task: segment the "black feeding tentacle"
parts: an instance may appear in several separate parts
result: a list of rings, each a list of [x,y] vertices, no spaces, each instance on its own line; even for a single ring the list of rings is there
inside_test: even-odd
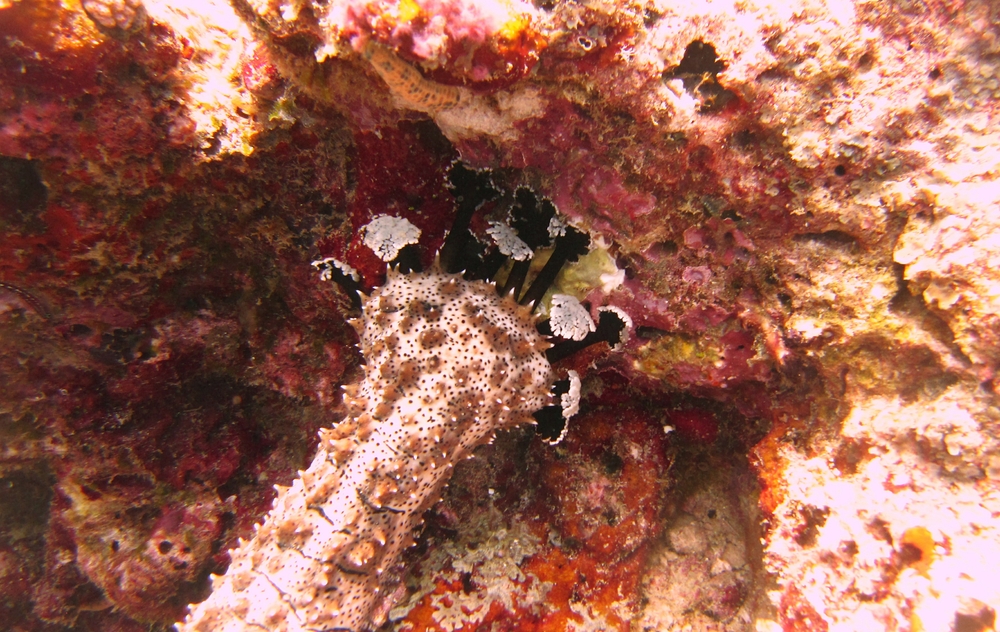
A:
[[[340,286],[351,302],[353,309],[360,310],[362,306],[362,294],[369,294],[371,290],[361,285],[360,278],[355,270],[349,266],[331,257],[313,262],[312,265],[320,271],[321,279],[331,281]]]
[[[549,246],[551,242],[549,231],[549,224],[555,216],[555,206],[548,200],[539,200],[533,192],[523,187],[515,191],[515,204],[511,210],[510,226],[529,249],[535,251]],[[516,300],[520,296],[531,265],[531,259],[514,262],[505,282],[499,290],[501,294],[512,293]]]
[[[554,346],[546,351],[546,356],[550,363],[554,363],[594,344],[606,342],[613,347],[623,342],[627,334],[628,324],[617,311],[607,310],[601,312],[596,329],[581,340],[563,340],[556,342]]]
[[[470,231],[470,224],[475,211],[484,204],[497,198],[501,194],[493,184],[490,173],[486,171],[477,171],[466,167],[460,162],[456,162],[449,173],[451,188],[456,200],[456,213],[452,228],[439,251],[439,261],[442,269],[450,273],[457,273],[477,268],[480,260],[474,255],[470,257],[470,253],[476,252],[476,245]]]
[[[403,247],[394,259],[388,263],[390,266],[397,267],[401,273],[405,274],[422,271],[422,267],[420,259],[420,250],[414,243]]]
[[[556,238],[554,251],[549,259],[535,278],[529,288],[520,299],[519,303],[523,305],[530,305],[533,310],[555,280],[565,263],[573,262],[589,251],[590,239],[588,235],[572,227],[567,227],[564,234]]]

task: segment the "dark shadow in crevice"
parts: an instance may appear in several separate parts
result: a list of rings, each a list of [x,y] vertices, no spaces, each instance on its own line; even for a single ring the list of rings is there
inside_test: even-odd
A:
[[[963,366],[972,367],[972,362],[956,342],[953,333],[947,323],[937,314],[928,307],[922,296],[912,294],[904,276],[905,266],[893,263],[894,273],[897,283],[897,290],[896,294],[889,303],[889,309],[894,314],[912,319],[922,329],[928,332],[931,336],[949,349],[953,355]]]
[[[30,232],[44,231],[45,226],[38,216],[46,209],[48,198],[48,189],[41,178],[38,161],[5,156],[0,156],[0,221],[6,221],[23,226]]]
[[[718,112],[737,96],[734,92],[723,87],[718,80],[718,73],[725,69],[725,63],[719,60],[713,45],[696,39],[688,45],[680,64],[664,71],[662,77],[664,81],[680,78],[686,91],[699,100],[699,111],[703,113]]]

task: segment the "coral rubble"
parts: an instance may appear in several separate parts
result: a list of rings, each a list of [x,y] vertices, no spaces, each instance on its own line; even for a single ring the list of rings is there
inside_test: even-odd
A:
[[[0,0],[0,428],[0,618],[12,631],[165,629],[209,594],[208,574],[224,572],[238,538],[248,538],[276,494],[314,454],[316,431],[346,416],[340,386],[360,376],[351,298],[320,282],[311,261],[356,272],[359,289],[379,287],[385,268],[362,229],[378,216],[404,218],[419,229],[425,269],[458,216],[484,239],[460,245],[487,268],[489,237],[513,254],[536,244],[512,219],[531,204],[560,216],[535,263],[494,263],[512,284],[545,272],[547,257],[566,268],[529,302],[560,331],[585,339],[601,330],[598,306],[613,303],[632,319],[633,334],[618,355],[596,346],[557,360],[556,369],[581,375],[579,415],[561,444],[552,447],[524,428],[503,435],[462,466],[406,559],[405,592],[385,626],[395,629],[955,630],[993,630],[1000,601],[995,560],[1000,554],[997,371],[1000,366],[1000,183],[1000,9],[990,0],[851,2],[416,0],[177,1],[153,0]]]

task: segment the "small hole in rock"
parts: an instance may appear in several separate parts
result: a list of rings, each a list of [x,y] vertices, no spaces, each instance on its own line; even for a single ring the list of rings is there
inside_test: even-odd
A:
[[[638,338],[648,340],[655,340],[660,338],[667,334],[667,331],[653,327],[645,326],[638,326],[636,329],[636,334]]]
[[[654,258],[675,256],[679,251],[679,247],[677,243],[671,240],[665,240],[663,241],[654,243],[648,248],[647,253],[650,256]]]
[[[624,462],[622,458],[612,451],[608,451],[603,454],[602,459],[605,471],[609,475],[616,475],[620,473],[624,467]]]
[[[0,156],[0,217],[5,220],[17,222],[29,222],[47,207],[48,189],[41,177],[39,165],[36,161],[4,156]]]
[[[684,55],[679,64],[664,71],[662,78],[666,81],[677,78],[681,79],[685,90],[700,101],[699,112],[706,113],[720,110],[737,95],[734,92],[725,88],[719,83],[717,74],[725,69],[726,65],[718,56],[713,45],[696,39],[686,47]]]
[[[730,143],[737,148],[745,150],[750,148],[760,142],[760,140],[754,132],[748,129],[743,129],[733,134],[730,138]]]

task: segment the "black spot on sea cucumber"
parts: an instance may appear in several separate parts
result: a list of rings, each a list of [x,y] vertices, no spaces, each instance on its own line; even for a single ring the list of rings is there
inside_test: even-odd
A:
[[[650,340],[656,340],[670,333],[665,330],[649,326],[636,326],[636,336],[641,339]]]

